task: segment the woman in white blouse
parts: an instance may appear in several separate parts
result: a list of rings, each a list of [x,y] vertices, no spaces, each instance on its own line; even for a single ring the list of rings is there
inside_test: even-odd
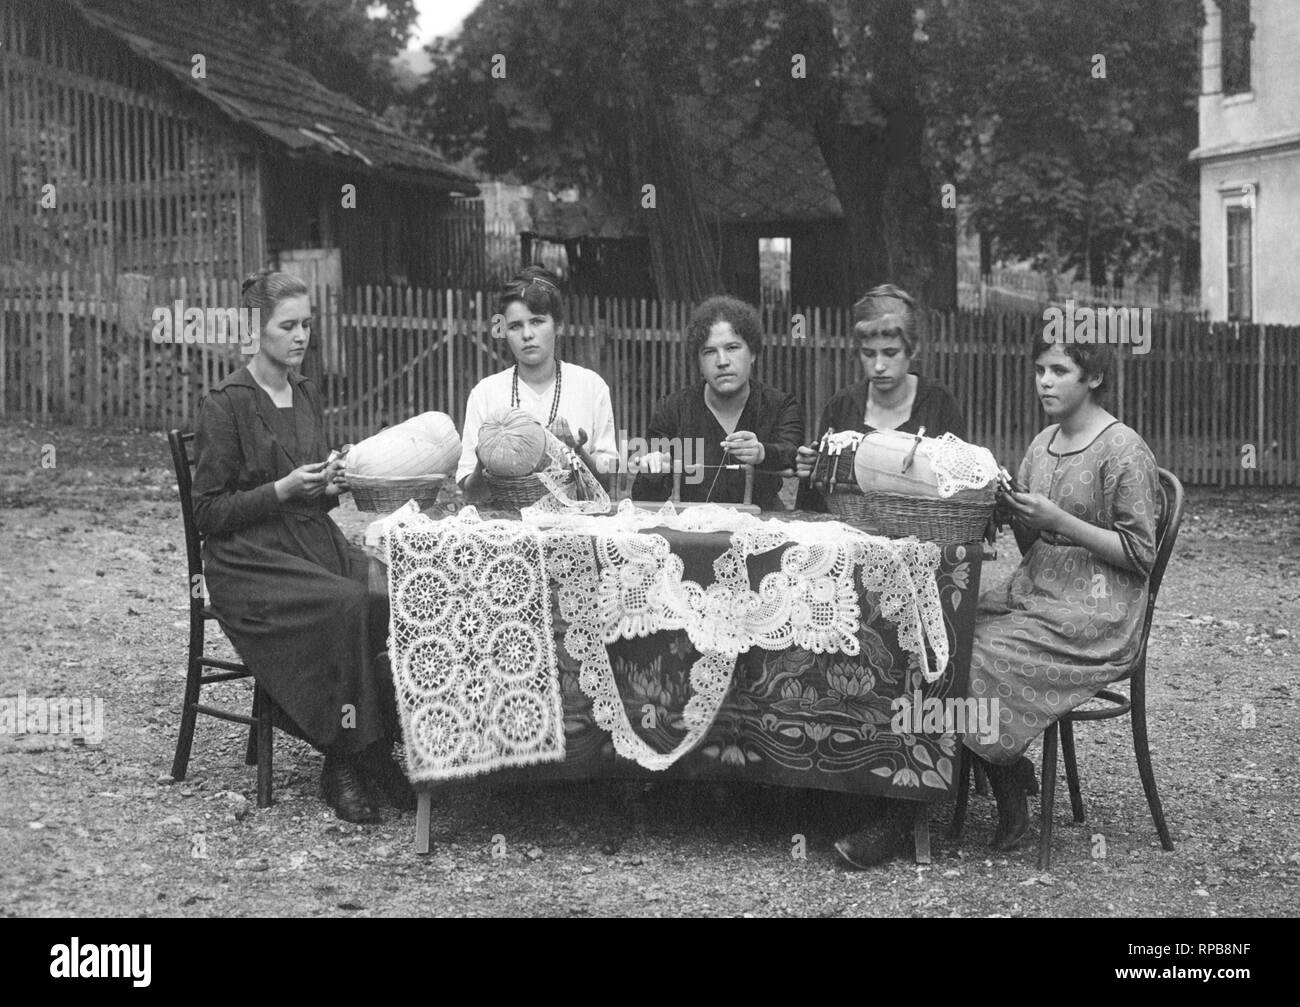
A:
[[[513,367],[481,380],[469,394],[462,432],[462,452],[456,478],[470,499],[480,499],[488,494],[477,452],[480,427],[485,420],[513,406],[533,416],[577,452],[592,473],[605,484],[618,458],[610,391],[598,373],[558,358],[555,351],[557,328],[562,318],[562,294],[558,278],[543,267],[529,266],[507,283],[498,302],[507,340],[516,362]]]

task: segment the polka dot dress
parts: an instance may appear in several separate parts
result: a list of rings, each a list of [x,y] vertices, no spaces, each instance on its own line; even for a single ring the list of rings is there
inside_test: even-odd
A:
[[[1137,651],[1147,598],[1146,579],[1154,562],[1158,483],[1156,461],[1140,435],[1119,421],[1108,426],[1089,446],[1068,454],[1054,451],[1055,424],[1036,436],[1019,468],[1018,481],[1031,492],[1045,495],[1065,511],[1087,522],[1119,533],[1126,554],[1141,574],[1111,566],[1068,540],[1046,532],[1035,542],[1007,583],[982,595],[977,613],[970,673],[970,696],[986,701],[997,700],[1001,736],[989,742],[970,734],[964,742],[971,750],[993,762],[1009,763],[1064,713],[1076,708],[1126,671]]]

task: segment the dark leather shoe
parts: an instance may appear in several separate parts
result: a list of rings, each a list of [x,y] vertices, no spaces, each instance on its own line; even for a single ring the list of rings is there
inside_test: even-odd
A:
[[[353,759],[327,753],[321,779],[322,794],[326,802],[340,819],[354,823],[371,824],[381,822],[381,817],[374,807],[356,770]]]
[[[998,807],[999,822],[990,846],[997,852],[1009,852],[1019,847],[1028,830],[1029,822],[1027,795],[1031,790],[1037,791],[1036,775],[1032,763],[1023,757],[1011,765],[988,764],[988,770]]]
[[[404,772],[394,760],[387,746],[377,743],[362,754],[361,767],[364,782],[375,796],[393,808],[403,811],[410,811],[416,808],[416,795]]]
[[[911,811],[906,802],[899,800],[890,800],[883,814],[875,821],[861,829],[836,841],[834,845],[843,860],[854,869],[867,869],[886,862],[905,852],[909,835]]]

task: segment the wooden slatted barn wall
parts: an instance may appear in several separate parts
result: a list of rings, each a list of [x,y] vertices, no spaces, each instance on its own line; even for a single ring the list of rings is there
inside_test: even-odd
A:
[[[0,201],[6,309],[0,319],[0,367],[6,392],[0,408],[91,423],[130,422],[153,426],[181,423],[191,413],[189,382],[206,386],[240,364],[238,351],[152,341],[152,309],[182,300],[184,307],[235,307],[239,288],[231,284],[251,255],[260,256],[260,198],[254,154],[239,145],[232,131],[169,81],[103,34],[89,34],[60,7],[14,3],[0,7]],[[42,196],[53,194],[54,206],[42,206]]]

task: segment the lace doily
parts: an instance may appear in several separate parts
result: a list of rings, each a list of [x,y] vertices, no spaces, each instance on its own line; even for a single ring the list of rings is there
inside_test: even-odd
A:
[[[605,490],[574,451],[548,430],[546,434],[547,447],[546,467],[537,473],[539,479],[550,491],[535,504],[523,510],[532,513],[562,513],[571,512],[604,514],[609,511],[610,501]]]
[[[859,654],[860,587],[879,596],[881,613],[898,627],[899,640],[929,682],[942,676],[949,653],[935,577],[941,550],[934,543],[873,537],[841,523],[768,521],[716,505],[648,512],[625,502],[612,518],[576,513],[546,514],[548,527],[481,519],[473,506],[437,523],[421,515],[407,515],[387,533],[393,618],[394,675],[403,713],[412,779],[442,779],[563,758],[563,733],[547,583],[554,580],[560,612],[568,627],[562,644],[579,664],[579,686],[592,701],[596,724],[611,734],[616,752],[651,770],[664,770],[703,742],[725,698],[738,656],[755,647],[777,651],[794,645],[819,653]],[[656,752],[631,728],[606,645],[663,631],[684,630],[700,654],[690,672],[691,694],[683,712],[686,734],[671,752]],[[706,587],[684,578],[684,563],[651,528],[730,533],[730,545],[714,562],[714,582]],[[779,565],[751,589],[747,559],[784,546]]]
[[[389,567],[392,666],[405,738],[408,774],[414,782],[468,777],[499,768],[562,761],[565,754],[563,718],[544,549],[538,531],[513,521],[482,521],[473,507],[440,521],[410,519],[393,527],[386,536]]]
[[[678,513],[670,503],[655,514],[624,503],[612,518],[571,515],[554,522],[545,535],[548,567],[558,587],[559,611],[568,624],[563,646],[580,664],[579,685],[591,700],[597,725],[611,733],[616,751],[653,771],[667,768],[703,741],[726,695],[737,657],[754,647],[776,650],[796,645],[815,652],[860,653],[857,631],[861,620],[858,586],[879,594],[882,614],[897,625],[901,645],[912,654],[927,681],[938,679],[947,666],[948,649],[935,577],[941,550],[933,543],[872,537],[839,522],[795,523],[762,520],[718,506],[700,506]],[[673,629],[683,629],[701,655],[690,672],[692,692],[682,716],[688,732],[670,753],[657,753],[634,732],[620,696],[606,647],[609,643]],[[683,565],[662,536],[643,533],[650,526],[693,531],[730,531],[731,546],[714,561],[715,582],[707,587],[683,579]],[[747,558],[785,545],[778,571],[765,575],[756,592],[750,588]],[[935,670],[929,668],[926,641],[935,655]]]
[[[992,453],[987,448],[965,442],[949,432],[936,439],[923,438],[923,447],[927,452],[938,483],[938,491],[941,497],[947,498],[964,489],[983,489],[997,479],[999,467]]]

